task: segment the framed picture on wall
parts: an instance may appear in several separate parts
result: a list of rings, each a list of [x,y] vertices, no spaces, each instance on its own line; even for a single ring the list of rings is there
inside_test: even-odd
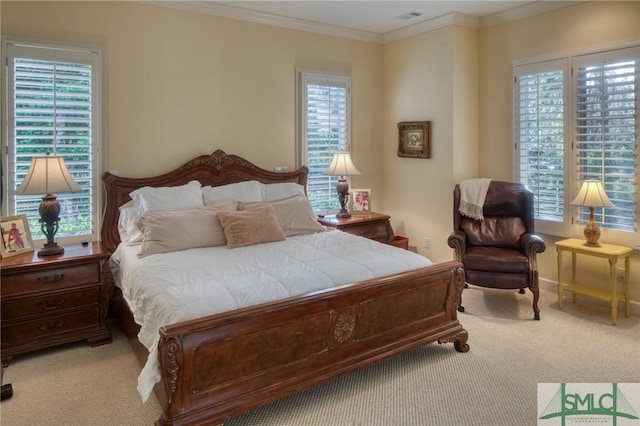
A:
[[[398,123],[399,140],[398,141],[398,157],[419,158],[430,158],[430,121],[421,121],[419,122],[402,122]]]
[[[352,189],[351,193],[352,205],[352,212],[370,212],[370,201],[371,189]]]
[[[2,243],[0,247],[0,252],[3,258],[34,251],[33,243],[26,214],[21,215],[9,216],[2,217],[0,221],[0,225],[2,236]]]

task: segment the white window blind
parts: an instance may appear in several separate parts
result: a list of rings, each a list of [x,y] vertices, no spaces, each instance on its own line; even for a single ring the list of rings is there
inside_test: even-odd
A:
[[[18,43],[6,45],[7,57],[7,86],[9,103],[7,119],[9,156],[8,163],[8,212],[12,214],[27,214],[33,239],[44,239],[39,220],[38,209],[42,195],[16,195],[15,191],[26,175],[32,158],[50,153],[64,158],[71,175],[81,188],[81,192],[56,194],[61,206],[59,227],[56,238],[80,236],[96,238],[98,225],[99,159],[99,97],[100,53],[94,50],[56,47],[49,48],[41,45],[30,46]]]
[[[591,55],[576,58],[574,62],[576,103],[576,143],[575,147],[576,167],[576,181],[581,182],[588,179],[596,179],[603,183],[605,191],[615,207],[603,209],[595,208],[595,219],[601,228],[633,232],[636,208],[635,201],[637,188],[636,181],[636,136],[638,93],[639,59],[620,51],[601,55]],[[580,207],[579,221],[582,225],[589,220],[589,208]]]
[[[299,133],[298,137],[299,155],[299,163],[307,165],[309,169],[307,192],[314,210],[329,210],[339,208],[338,198],[336,190],[337,177],[323,175],[330,163],[335,152],[347,150],[349,145],[350,80],[349,76],[298,71],[299,107]]]
[[[570,205],[584,180],[593,179],[601,181],[614,207],[595,209],[595,219],[603,232],[603,241],[638,247],[638,158],[638,114],[640,94],[640,45],[632,47],[571,56],[545,61],[522,62],[514,66],[514,108],[515,166],[516,180],[527,184],[535,193],[536,230],[544,233],[580,236],[589,217],[589,209]]]
[[[534,193],[534,210],[537,218],[558,222],[562,222],[564,213],[564,145],[565,141],[564,120],[565,105],[564,94],[564,73],[562,60],[546,64],[537,64],[519,68],[516,77],[516,118],[517,128],[516,135],[518,167],[520,182],[525,183]]]

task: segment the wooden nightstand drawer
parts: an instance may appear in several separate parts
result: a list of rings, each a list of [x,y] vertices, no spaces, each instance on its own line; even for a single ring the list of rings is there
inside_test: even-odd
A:
[[[365,214],[354,214],[347,218],[340,218],[333,215],[318,217],[318,221],[323,225],[328,227],[332,227],[348,233],[370,239],[387,244],[393,244],[394,238],[393,230],[391,226],[389,216],[377,213],[367,213]]]
[[[49,337],[61,334],[65,334],[85,328],[97,327],[99,323],[98,318],[98,309],[97,306],[93,309],[79,311],[75,311],[64,314],[54,315],[22,322],[18,322],[10,325],[6,324],[2,326],[2,343],[3,347],[10,347],[15,343],[19,344],[26,341]]]
[[[378,241],[386,242],[388,238],[388,232],[386,227],[386,223],[375,223],[377,224],[348,227],[341,229],[345,232],[355,235]]]
[[[11,321],[36,315],[54,313],[77,307],[96,305],[99,298],[98,292],[99,288],[98,286],[78,291],[50,294],[37,297],[33,297],[25,300],[19,299],[2,303],[2,311],[1,316],[3,321]]]
[[[96,283],[100,283],[100,266],[98,262],[53,269],[45,269],[34,271],[27,271],[16,274],[7,275],[2,277],[2,297],[13,295],[24,294],[76,287],[85,284]]]

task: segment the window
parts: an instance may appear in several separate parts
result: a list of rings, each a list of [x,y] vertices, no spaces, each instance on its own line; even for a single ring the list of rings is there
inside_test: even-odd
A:
[[[554,61],[547,63],[530,65],[521,67],[516,91],[518,128],[517,133],[518,148],[519,181],[527,185],[535,193],[534,206],[535,218],[562,223],[564,212],[564,167],[565,115],[564,70],[563,61]]]
[[[97,239],[99,226],[100,198],[102,106],[102,54],[101,49],[28,42],[12,39],[4,39],[2,44],[5,67],[3,81],[7,85],[2,89],[7,95],[7,102],[3,137],[8,151],[3,188],[6,193],[6,206],[2,211],[7,214],[27,214],[33,240],[46,238],[40,229],[38,209],[42,195],[16,195],[15,191],[26,175],[32,158],[49,154],[64,157],[71,175],[81,188],[81,192],[56,194],[61,206],[60,223],[56,238],[60,240],[73,237]]]
[[[297,149],[298,165],[307,165],[309,169],[307,192],[314,210],[330,210],[339,208],[338,197],[336,187],[338,177],[323,175],[332,159],[335,152],[348,150],[350,137],[350,77],[345,75],[327,74],[298,70],[297,75],[298,104],[297,109]]]
[[[514,67],[514,120],[516,180],[526,184],[534,191],[536,224],[538,232],[559,235],[582,235],[582,230],[589,217],[589,208],[570,206],[583,180],[594,179],[601,181],[615,207],[595,209],[595,217],[606,241],[634,246],[638,246],[638,198],[637,119],[640,95],[640,46],[598,53],[584,54],[545,61],[517,63]]]

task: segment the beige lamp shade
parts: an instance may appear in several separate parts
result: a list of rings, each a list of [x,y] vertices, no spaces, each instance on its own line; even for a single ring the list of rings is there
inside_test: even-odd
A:
[[[53,156],[42,157],[32,158],[31,164],[27,175],[16,191],[16,195],[60,193],[80,191],[81,189],[71,176],[62,157]]]
[[[573,205],[592,207],[614,207],[614,204],[609,199],[600,181],[592,180],[583,181],[582,187],[576,197],[571,203]]]
[[[348,176],[359,175],[361,174],[354,164],[352,160],[349,152],[339,152],[334,154],[334,156],[328,168],[323,175],[334,176]]]
[[[592,180],[588,180],[583,182],[582,186],[578,194],[571,204],[581,206],[585,206],[589,208],[589,219],[585,226],[584,231],[585,241],[584,245],[590,247],[600,247],[599,240],[601,232],[594,218],[594,209],[597,207],[614,207],[613,203],[609,200],[600,181]]]

